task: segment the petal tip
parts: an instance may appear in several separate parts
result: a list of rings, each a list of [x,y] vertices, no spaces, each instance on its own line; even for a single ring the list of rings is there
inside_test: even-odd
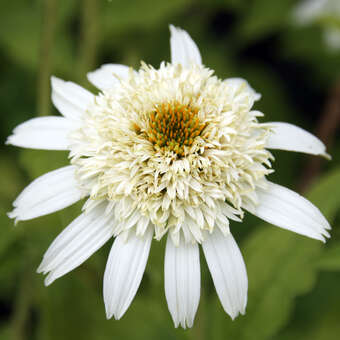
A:
[[[319,156],[321,156],[327,160],[330,160],[328,161],[332,160],[332,156],[326,152],[323,153]]]
[[[330,233],[326,230],[324,230],[322,234],[324,236],[327,238],[330,238],[331,237]]]
[[[42,261],[36,270],[36,274],[37,273],[39,274],[44,272],[45,266],[43,262],[45,261]]]
[[[172,35],[173,34],[177,31],[178,28],[173,25],[174,24],[169,24],[169,29]]]
[[[115,320],[120,320],[124,314],[124,312],[120,311],[117,311],[114,313],[113,314]]]
[[[112,318],[113,314],[112,312],[106,309],[105,311],[106,313],[106,319],[109,320]]]
[[[236,319],[239,314],[238,312],[234,313],[228,313],[230,317],[232,320],[233,321]]]
[[[14,135],[9,135],[11,136],[8,136],[4,144],[7,145],[13,145],[12,142]]]
[[[52,86],[60,84],[64,82],[63,80],[53,75],[50,77],[51,84]]]
[[[187,320],[187,328],[192,328],[193,326],[193,320]]]
[[[7,216],[11,219],[13,219],[17,217],[16,210],[17,209],[12,210],[11,212],[7,212]]]
[[[186,329],[187,328],[186,321],[185,319],[184,321],[180,322],[181,327],[184,329]]]
[[[7,215],[10,219],[14,219],[14,226],[17,226],[18,222],[22,220],[19,216],[17,209],[16,207],[15,209],[14,209],[10,212],[7,213]]]
[[[174,327],[177,328],[179,327],[179,321],[178,320],[174,320],[174,317],[173,319]]]
[[[51,274],[50,274],[45,278],[44,283],[44,284],[46,287],[52,284],[54,281],[55,280]]]

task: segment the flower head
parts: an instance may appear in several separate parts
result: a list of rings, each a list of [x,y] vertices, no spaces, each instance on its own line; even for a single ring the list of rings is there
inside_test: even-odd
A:
[[[173,65],[163,63],[158,70],[144,64],[138,72],[128,69],[125,79],[119,79],[119,85],[104,91],[95,100],[84,115],[82,126],[71,135],[72,162],[76,167],[77,176],[85,191],[89,192],[92,204],[102,200],[111,202],[110,209],[114,209],[119,225],[115,234],[129,231],[141,235],[145,232],[145,225],[151,221],[158,240],[168,231],[177,246],[182,232],[187,242],[202,242],[204,230],[213,231],[215,225],[225,234],[229,233],[227,217],[238,220],[243,213],[242,206],[245,200],[251,200],[255,187],[263,184],[264,176],[270,172],[270,153],[264,148],[270,128],[258,123],[256,117],[259,113],[250,109],[257,96],[245,82],[232,80],[222,81],[202,65],[194,64],[184,67],[178,63]],[[139,226],[136,221],[146,221]]]
[[[52,101],[64,117],[36,118],[18,126],[8,140],[10,144],[25,147],[70,151],[71,165],[41,176],[28,186],[13,203],[15,209],[8,215],[17,220],[26,220],[62,209],[87,196],[82,214],[61,233],[48,249],[38,270],[48,275],[45,281],[47,285],[78,266],[111,238],[115,237],[104,274],[104,299],[107,316],[119,319],[126,311],[136,293],[144,272],[152,240],[168,235],[165,256],[165,290],[168,306],[176,327],[180,324],[183,328],[192,326],[200,297],[200,270],[198,244],[201,244],[219,297],[226,312],[233,318],[245,311],[247,299],[247,275],[242,256],[230,232],[229,220],[241,222],[246,210],[273,224],[322,241],[328,236],[329,225],[317,208],[296,193],[270,182],[265,177],[272,172],[271,163],[274,159],[268,149],[283,149],[327,156],[324,145],[314,136],[296,126],[285,123],[260,123],[261,112],[251,109],[260,97],[245,80],[235,78],[222,80],[202,64],[201,57],[196,45],[185,31],[171,26],[171,63],[161,63],[158,70],[144,63],[137,71],[122,65],[107,64],[88,75],[89,80],[101,90],[96,96],[75,84],[52,77]]]

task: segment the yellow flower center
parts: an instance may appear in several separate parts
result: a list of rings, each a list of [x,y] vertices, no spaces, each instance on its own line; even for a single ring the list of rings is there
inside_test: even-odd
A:
[[[177,102],[162,104],[156,106],[154,111],[150,113],[149,122],[149,128],[147,131],[148,140],[162,149],[172,151],[180,156],[184,156],[185,151],[184,146],[191,146],[195,137],[199,136],[206,126],[206,124],[200,122],[198,115],[198,109],[190,106],[191,105],[183,105]]]

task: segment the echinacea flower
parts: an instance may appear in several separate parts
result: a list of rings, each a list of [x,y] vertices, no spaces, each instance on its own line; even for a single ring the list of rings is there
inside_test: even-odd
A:
[[[315,24],[319,24],[323,29],[323,34],[326,45],[331,49],[336,50],[340,49],[340,0],[301,0],[294,9],[293,15],[296,22],[301,25]]]
[[[63,117],[47,117],[35,118],[18,126],[8,140],[9,144],[30,148],[70,151],[71,165],[45,174],[31,183],[13,203],[15,209],[8,215],[17,221],[30,219],[57,211],[87,197],[82,213],[56,238],[45,254],[37,272],[47,274],[46,285],[77,267],[111,238],[115,238],[107,263],[104,276],[104,299],[107,317],[121,318],[129,306],[138,289],[146,266],[152,239],[159,240],[167,234],[164,269],[166,298],[175,326],[192,327],[200,296],[199,244],[201,244],[217,293],[225,311],[234,319],[240,313],[245,314],[248,282],[245,265],[239,249],[229,229],[229,220],[241,222],[246,210],[268,222],[303,235],[323,241],[328,237],[329,224],[317,208],[297,193],[267,180],[273,158],[268,149],[278,149],[327,156],[323,142],[297,126],[282,122],[259,123],[257,118],[264,114],[251,108],[260,97],[245,80],[237,78],[221,80],[202,64],[199,50],[186,31],[171,26],[171,63],[161,63],[159,70],[143,63],[138,72],[124,65],[108,64],[88,74],[88,79],[101,91],[96,96],[77,85],[52,77],[52,101]]]

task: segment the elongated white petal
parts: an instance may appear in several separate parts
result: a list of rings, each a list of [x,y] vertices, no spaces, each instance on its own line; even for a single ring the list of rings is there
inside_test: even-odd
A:
[[[48,117],[33,118],[19,125],[13,130],[13,134],[7,138],[6,144],[9,144],[21,147],[36,149],[53,150],[67,150],[69,145],[68,135],[72,130],[77,128],[77,125],[63,117],[56,117],[50,116]]]
[[[271,122],[267,125],[273,126],[273,130],[268,139],[266,147],[272,149],[276,149],[306,153],[316,155],[320,155],[330,159],[330,156],[326,152],[326,146],[316,137],[314,135],[299,127],[288,123],[278,122]]]
[[[170,25],[171,39],[170,37],[171,53],[171,63],[175,64],[179,63],[186,67],[192,63],[201,64],[202,62],[201,56],[198,47],[186,31],[183,30],[172,25]]]
[[[318,240],[325,241],[325,237],[330,237],[326,229],[330,229],[330,225],[317,207],[316,207],[309,201],[297,193],[289,189],[273,183],[268,182],[268,189],[257,188],[257,193],[259,204],[254,208],[247,208],[250,212],[264,220],[279,227],[290,230],[295,232]]]
[[[175,246],[170,236],[168,236],[166,248],[164,269],[165,281],[165,291],[168,307],[176,328],[180,324],[183,328],[192,327],[200,298],[200,272],[199,251],[197,243],[186,243],[182,236],[178,246]]]
[[[224,236],[216,227],[212,234],[206,234],[205,239],[202,243],[204,254],[219,298],[224,309],[231,317],[233,319],[238,316],[239,313],[244,314],[247,302],[247,297],[248,283],[246,269],[241,253],[232,235],[230,234]]]
[[[10,218],[15,218],[16,221],[32,219],[41,216],[60,210],[73,204],[84,197],[84,192],[80,189],[74,176],[75,170],[75,166],[67,166],[48,173],[39,177],[26,187],[13,203],[14,210],[8,214]]]
[[[45,280],[45,284],[48,285],[58,278],[64,275],[80,265],[112,237],[114,228],[114,219],[113,214],[105,214],[106,203],[102,203],[90,212],[82,214],[77,218],[67,227],[59,235],[50,246],[44,256],[43,260],[38,269],[38,272],[49,273]]]
[[[73,120],[80,120],[83,114],[94,100],[94,95],[80,86],[72,82],[62,80],[56,77],[52,76],[51,78],[52,94],[52,102],[62,115]]]
[[[104,64],[98,69],[92,72],[89,72],[87,75],[89,81],[100,90],[107,90],[112,88],[116,85],[119,84],[119,80],[122,79],[127,78],[129,73],[130,68],[127,66],[119,64]]]
[[[123,234],[117,236],[111,249],[104,274],[104,300],[107,318],[114,316],[117,320],[121,318],[128,308],[132,301],[137,291],[143,276],[149,253],[153,233],[152,228],[148,228],[143,237],[136,236],[133,232],[126,241]]]

